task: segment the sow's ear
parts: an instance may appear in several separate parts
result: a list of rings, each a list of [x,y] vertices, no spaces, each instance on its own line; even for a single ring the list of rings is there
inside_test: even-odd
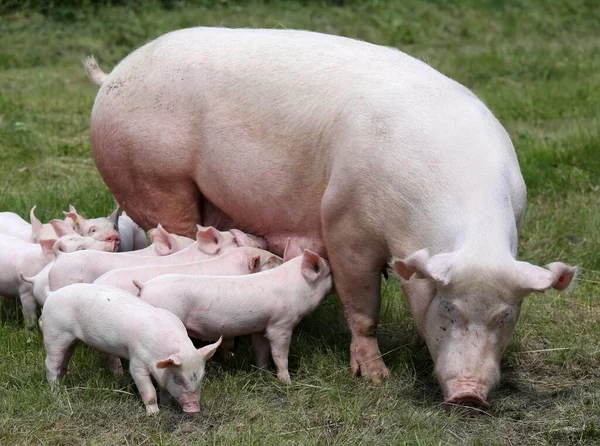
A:
[[[156,364],[156,368],[161,369],[168,368],[166,367],[177,366],[175,367],[181,366],[182,362],[180,357],[177,355],[170,355],[167,359],[159,361]]]
[[[196,235],[196,239],[198,243],[199,248],[203,253],[214,255],[219,253],[222,244],[224,239],[221,233],[213,227],[204,228],[198,225],[198,231]]]
[[[316,280],[322,273],[323,267],[320,256],[313,252],[307,249],[305,249],[302,255],[302,259],[301,272],[308,282],[312,282]]]
[[[560,262],[555,262],[547,265],[547,269],[525,262],[517,261],[516,276],[519,288],[527,293],[532,292],[543,292],[552,287],[559,291],[564,291],[570,286],[577,273],[577,268]]]
[[[222,341],[222,336],[221,336],[218,341],[212,344],[207,345],[199,349],[198,352],[204,361],[210,360],[209,359],[213,356],[217,349],[220,345]]]
[[[454,254],[450,253],[444,253],[429,257],[428,249],[423,249],[413,253],[404,259],[398,259],[394,261],[394,268],[397,274],[405,280],[409,280],[412,275],[416,274],[418,278],[429,278],[434,280],[440,285],[445,286],[449,284],[451,280],[451,272]]]

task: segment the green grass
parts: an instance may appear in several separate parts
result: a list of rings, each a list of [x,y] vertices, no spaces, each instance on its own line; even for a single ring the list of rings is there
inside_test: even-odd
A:
[[[39,332],[28,345],[19,308],[14,302],[4,302],[0,310],[0,443],[5,444],[239,444],[464,444],[487,445],[548,444],[600,444],[600,56],[600,9],[594,1],[440,1],[434,2],[373,0],[368,2],[349,2],[343,7],[317,2],[222,3],[220,7],[185,6],[165,11],[152,4],[136,12],[115,6],[69,12],[76,20],[57,21],[31,12],[0,16],[0,210],[12,210],[24,216],[35,203],[40,219],[56,218],[71,202],[86,216],[108,215],[113,202],[90,158],[88,119],[97,88],[85,78],[80,58],[93,52],[107,71],[132,50],[168,30],[197,25],[303,28],[353,37],[401,48],[475,90],[511,133],[530,192],[520,257],[539,264],[560,260],[582,266],[581,280],[570,294],[549,293],[527,297],[512,343],[503,357],[501,386],[492,394],[490,415],[467,418],[444,412],[427,349],[418,343],[406,302],[395,280],[385,283],[379,340],[394,379],[379,387],[349,376],[349,335],[336,298],[330,298],[297,328],[291,350],[292,387],[282,386],[273,376],[254,370],[249,340],[243,340],[233,361],[210,363],[199,416],[185,416],[177,406],[162,408],[159,417],[147,418],[130,376],[115,381],[102,359],[84,347],[74,355],[64,386],[57,395],[51,393],[44,378],[42,341]]]

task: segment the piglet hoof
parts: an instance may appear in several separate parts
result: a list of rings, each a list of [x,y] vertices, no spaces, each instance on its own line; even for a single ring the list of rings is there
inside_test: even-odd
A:
[[[151,404],[146,406],[146,414],[149,416],[153,416],[159,413],[159,409],[157,404]]]

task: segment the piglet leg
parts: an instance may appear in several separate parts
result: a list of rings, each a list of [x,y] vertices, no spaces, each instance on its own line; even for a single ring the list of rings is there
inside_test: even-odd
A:
[[[268,359],[270,351],[269,341],[266,338],[264,333],[252,333],[252,339],[255,356],[256,364],[259,369],[266,369],[268,366]]]
[[[288,369],[288,362],[289,348],[291,340],[292,331],[285,329],[267,329],[266,337],[270,344],[272,356],[276,366],[277,372],[277,377],[283,382],[287,384],[291,384],[291,381]]]
[[[139,364],[133,359],[130,363],[130,373],[137,387],[146,408],[147,415],[153,415],[159,412],[156,390],[152,382],[149,372],[143,364]]]

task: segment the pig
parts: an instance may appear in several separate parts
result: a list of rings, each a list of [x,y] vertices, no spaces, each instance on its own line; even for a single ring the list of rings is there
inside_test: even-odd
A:
[[[49,272],[53,265],[56,258],[55,252],[70,252],[89,249],[107,252],[113,252],[116,247],[115,243],[96,240],[90,237],[83,237],[75,233],[73,229],[64,222],[60,220],[52,220],[51,223],[60,238],[57,241],[52,247],[52,254],[48,253],[48,257],[53,259],[35,276],[27,277],[21,271],[20,276],[21,281],[31,284],[31,292],[37,306],[43,307],[46,299],[49,288]]]
[[[138,250],[125,252],[126,254],[138,256],[160,256],[169,255],[180,251],[193,243],[196,240],[190,238],[169,233],[158,223],[157,227],[149,230],[148,235],[152,243],[149,247]]]
[[[66,219],[70,219],[73,223],[73,227],[78,234],[91,237],[97,240],[109,242],[114,242],[118,247],[120,243],[120,237],[117,228],[118,228],[119,206],[117,206],[110,216],[91,219],[86,219],[80,214],[79,214],[74,206],[70,205],[69,212],[64,212]]]
[[[125,253],[110,253],[85,251],[66,255],[59,255],[49,273],[49,282],[50,290],[53,291],[73,283],[91,283],[105,273],[115,269],[139,266],[178,264],[210,259],[238,247],[234,239],[226,239],[213,227],[199,229],[196,235],[196,242],[181,251],[171,255],[155,257],[149,256],[136,256]]]
[[[327,261],[306,249],[301,255],[276,268],[247,276],[196,276],[177,274],[162,275],[143,283],[134,280],[134,284],[139,288],[139,296],[144,302],[168,310],[180,318],[192,336],[205,340],[214,340],[222,336],[226,338],[251,334],[258,368],[266,368],[270,348],[277,370],[277,376],[284,383],[291,383],[288,367],[288,353],[293,330],[303,317],[315,310],[332,288],[331,272]]]
[[[381,274],[395,258],[407,264],[395,263],[418,331],[425,338],[448,402],[486,405],[488,393],[498,379],[501,354],[512,334],[523,298],[530,292],[565,288],[572,281],[574,267],[556,262],[550,270],[517,260],[518,239],[526,205],[526,188],[510,137],[488,108],[467,88],[401,51],[347,38],[304,31],[275,29],[235,29],[198,27],[170,32],[135,50],[106,75],[91,58],[87,63],[88,77],[100,87],[91,114],[91,141],[94,160],[109,189],[133,219],[146,229],[160,222],[170,231],[190,236],[198,222],[223,230],[232,227],[266,238],[271,251],[280,256],[286,239],[291,236],[291,255],[307,248],[328,259],[351,334],[350,369],[378,383],[391,376],[379,350],[376,334],[381,302]],[[466,331],[478,326],[479,341],[469,347],[463,338],[436,335],[447,312],[460,314]],[[458,369],[446,361],[445,351],[454,353]]]
[[[39,273],[59,252],[72,252],[77,250],[93,248],[97,249],[114,250],[114,243],[100,242],[93,239],[79,236],[68,235],[55,240],[50,239],[42,240],[40,244],[30,243],[20,239],[0,234],[0,278],[0,295],[7,297],[20,297],[26,326],[30,329],[35,328],[37,307],[33,292],[33,288],[30,282],[22,280],[22,276],[33,276]]]
[[[32,235],[32,225],[26,221],[16,213],[10,212],[0,212],[0,234],[11,236],[29,242],[34,242]]]
[[[252,247],[239,247],[209,260],[180,264],[142,266],[111,270],[92,282],[99,285],[116,287],[137,295],[138,289],[133,283],[132,279],[142,282],[147,281],[157,276],[171,273],[176,274],[224,276],[250,274],[274,268],[282,264],[284,260],[268,251]]]
[[[138,251],[147,247],[148,245],[145,233],[124,211],[119,218],[118,223],[118,230],[121,241],[119,248],[121,252]]]
[[[147,304],[123,290],[91,284],[73,284],[50,294],[48,298],[41,317],[46,354],[45,365],[47,378],[50,383],[57,384],[67,372],[67,366],[78,342],[82,342],[104,353],[128,359],[130,372],[145,405],[148,416],[159,412],[156,391],[151,379],[155,379],[161,391],[161,403],[173,396],[183,408],[184,412],[199,412],[199,401],[206,360],[211,358],[221,341],[196,349],[189,338],[182,322],[170,312]]]

